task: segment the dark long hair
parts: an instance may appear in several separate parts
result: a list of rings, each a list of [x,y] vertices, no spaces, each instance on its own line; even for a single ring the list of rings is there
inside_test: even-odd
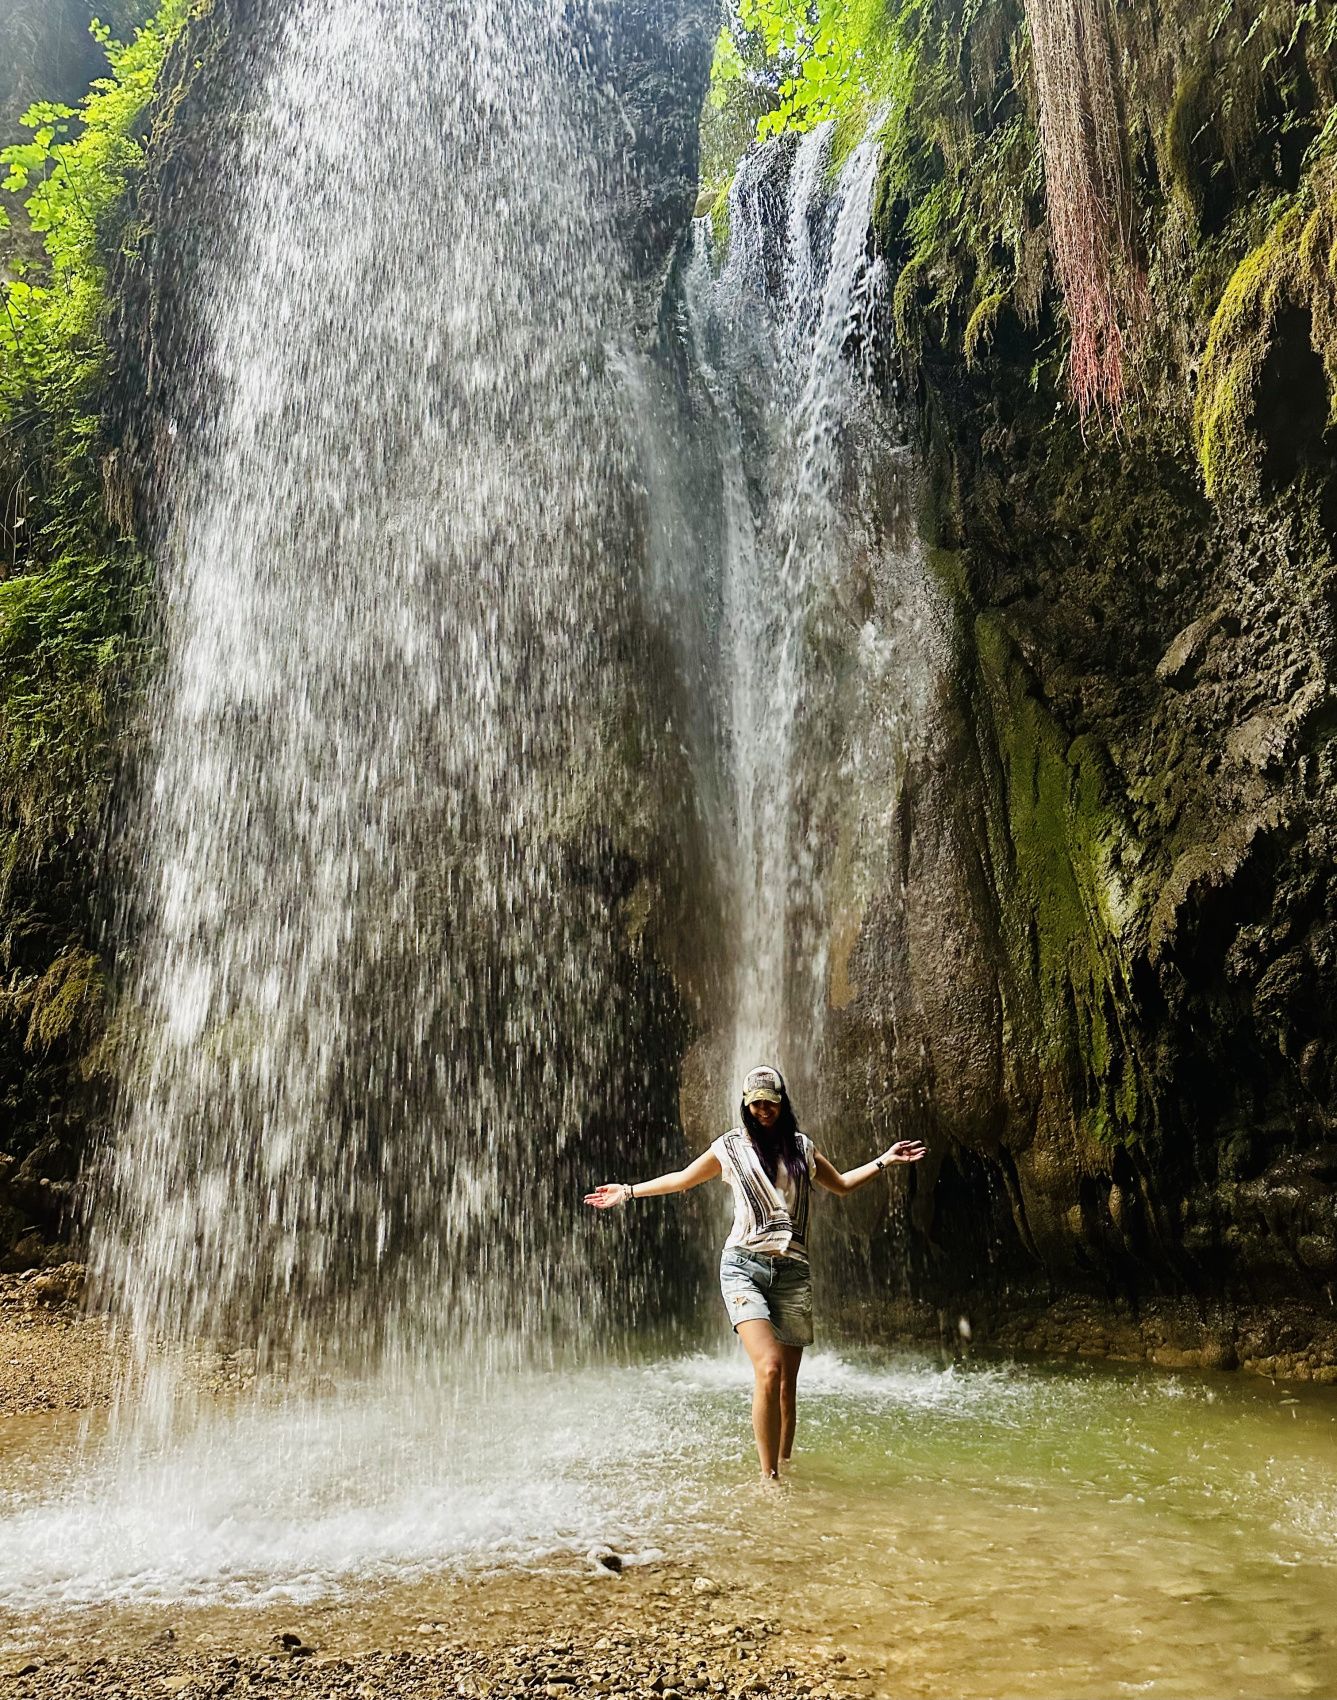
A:
[[[809,1175],[804,1161],[798,1125],[783,1077],[775,1070],[780,1081],[781,1101],[777,1121],[770,1130],[763,1129],[746,1104],[740,1104],[742,1122],[752,1141],[768,1178],[775,1184],[782,1161],[796,1188]]]

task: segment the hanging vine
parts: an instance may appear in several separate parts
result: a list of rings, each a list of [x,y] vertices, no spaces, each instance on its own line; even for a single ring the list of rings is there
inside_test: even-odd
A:
[[[1132,245],[1132,203],[1117,85],[1104,0],[1026,0],[1038,101],[1052,255],[1070,327],[1069,385],[1082,416],[1101,406],[1116,410],[1126,393],[1129,360],[1145,311],[1145,282]]]

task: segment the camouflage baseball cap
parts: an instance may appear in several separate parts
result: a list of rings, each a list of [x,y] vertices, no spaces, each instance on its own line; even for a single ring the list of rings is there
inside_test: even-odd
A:
[[[783,1082],[778,1070],[768,1066],[761,1066],[750,1071],[745,1079],[743,1089],[743,1102],[746,1107],[760,1100],[777,1104],[782,1102]]]

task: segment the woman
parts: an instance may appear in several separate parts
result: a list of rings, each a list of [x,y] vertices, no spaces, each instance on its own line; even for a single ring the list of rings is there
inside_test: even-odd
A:
[[[734,1221],[721,1258],[720,1281],[726,1309],[754,1367],[753,1424],[762,1477],[775,1480],[791,1456],[794,1436],[796,1379],[804,1347],[813,1341],[811,1285],[806,1239],[811,1181],[843,1197],[869,1182],[890,1164],[914,1162],[926,1155],[923,1143],[899,1140],[871,1162],[841,1174],[798,1128],[782,1075],[772,1067],[758,1067],[746,1076],[741,1107],[742,1125],[723,1135],[685,1169],[642,1182],[602,1184],[584,1199],[598,1210],[616,1207],[637,1199],[683,1192],[721,1175],[733,1193]]]

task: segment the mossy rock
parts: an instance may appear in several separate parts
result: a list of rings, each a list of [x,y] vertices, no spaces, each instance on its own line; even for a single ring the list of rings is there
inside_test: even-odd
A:
[[[1236,492],[1255,497],[1265,485],[1288,483],[1304,457],[1313,454],[1337,414],[1337,185],[1329,175],[1321,192],[1292,206],[1238,266],[1214,312],[1194,407],[1198,453],[1207,490],[1216,499]]]
[[[1030,964],[1038,987],[1042,1029],[1039,1071],[1056,1079],[1075,1110],[1080,1131],[1101,1145],[1138,1139],[1149,1131],[1131,992],[1131,960],[1140,937],[1145,898],[1139,873],[1142,852],[1119,808],[1108,762],[1098,743],[1089,736],[1070,738],[1032,689],[1021,657],[997,618],[981,614],[975,625],[978,653],[1002,765],[1007,843],[1001,862],[1009,868],[1013,887],[1010,928],[1014,961]]]

